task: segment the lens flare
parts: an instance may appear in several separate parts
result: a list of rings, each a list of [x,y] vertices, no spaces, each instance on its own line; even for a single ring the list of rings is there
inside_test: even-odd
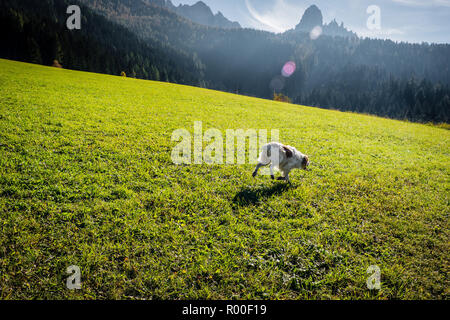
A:
[[[279,92],[284,88],[285,82],[284,78],[281,76],[275,76],[270,83],[270,86],[271,90],[278,92]]]
[[[314,27],[311,31],[310,34],[310,36],[311,40],[315,40],[319,38],[321,36],[322,32],[322,28],[319,26]]]
[[[295,71],[296,70],[296,66],[295,62],[291,61],[289,61],[283,66],[282,71],[282,75],[287,78],[288,77],[292,76],[292,75]]]

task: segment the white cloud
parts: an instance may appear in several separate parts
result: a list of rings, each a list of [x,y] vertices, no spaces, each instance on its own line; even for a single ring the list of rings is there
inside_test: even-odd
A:
[[[362,29],[354,31],[360,36],[363,37],[377,38],[381,38],[385,39],[386,38],[390,38],[394,36],[405,35],[406,33],[405,31],[400,29],[394,28],[391,28],[387,29],[376,30]]]
[[[283,32],[294,27],[297,23],[298,24],[305,9],[304,6],[288,4],[283,0],[276,0],[271,8],[265,12],[261,12],[255,9],[252,4],[252,0],[245,0],[245,4],[247,9],[250,14],[253,21],[265,27],[264,29],[275,32]],[[253,27],[258,27],[254,22]]]
[[[450,7],[450,0],[392,0],[393,2],[409,6],[424,7],[432,7],[441,6]]]

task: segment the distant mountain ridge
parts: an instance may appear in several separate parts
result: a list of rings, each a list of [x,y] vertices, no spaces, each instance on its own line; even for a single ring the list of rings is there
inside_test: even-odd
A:
[[[312,5],[306,9],[299,24],[295,28],[295,32],[303,32],[307,33],[311,32],[314,28],[319,27],[322,29],[322,34],[330,36],[350,37],[355,38],[358,36],[353,32],[345,28],[343,23],[339,24],[334,20],[327,24],[323,24],[323,16],[321,11],[316,5]]]
[[[143,16],[147,16],[157,11],[163,16],[168,17],[168,13],[172,13],[180,17],[200,25],[225,29],[241,29],[241,25],[239,23],[228,20],[220,11],[216,14],[212,12],[211,8],[202,1],[199,1],[192,5],[181,4],[177,6],[174,5],[171,0],[79,0],[79,1],[92,8],[98,11],[103,11],[106,16],[119,12],[123,15]]]
[[[165,1],[165,6],[179,15],[192,21],[203,25],[216,27],[228,29],[237,29],[241,28],[240,23],[231,21],[224,17],[220,11],[214,15],[211,9],[204,2],[200,1],[192,5],[183,5],[175,6],[170,0]],[[154,0],[160,2],[165,0]]]

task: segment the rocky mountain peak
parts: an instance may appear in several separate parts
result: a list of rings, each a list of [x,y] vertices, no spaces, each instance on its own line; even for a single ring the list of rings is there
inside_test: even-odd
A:
[[[314,28],[317,26],[323,27],[323,16],[321,10],[315,5],[313,5],[306,9],[306,10],[300,22],[296,27],[296,30],[305,32],[309,32]]]

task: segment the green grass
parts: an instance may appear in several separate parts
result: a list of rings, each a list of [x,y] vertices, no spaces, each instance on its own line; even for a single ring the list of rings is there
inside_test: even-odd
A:
[[[448,299],[449,290],[449,211],[450,131],[440,128],[367,116],[292,105],[185,86],[65,70],[0,60],[0,299],[309,299]],[[183,127],[193,132],[193,121],[203,121],[203,129],[279,129],[282,142],[294,146],[311,157],[310,171],[292,171],[292,186],[272,181],[266,176],[251,177],[253,165],[202,165],[176,166],[170,159],[172,131]],[[74,291],[66,289],[66,267],[80,265],[82,289]],[[381,290],[367,290],[366,271],[371,264],[381,268]]]

